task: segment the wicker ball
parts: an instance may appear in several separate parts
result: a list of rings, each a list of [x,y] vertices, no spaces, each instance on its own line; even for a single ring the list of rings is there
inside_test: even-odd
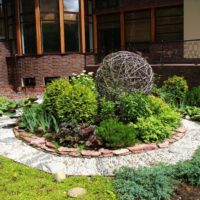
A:
[[[104,58],[102,63],[97,71],[96,78],[97,86],[98,90],[101,95],[106,97],[109,99],[118,99],[124,92],[128,92],[128,93],[140,91],[141,92],[148,93],[151,89],[153,85],[153,71],[151,67],[146,60],[139,55],[131,52],[125,51],[121,51],[109,54]]]

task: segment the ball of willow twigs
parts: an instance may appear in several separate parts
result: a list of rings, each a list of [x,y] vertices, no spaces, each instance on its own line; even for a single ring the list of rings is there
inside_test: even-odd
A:
[[[102,63],[97,71],[96,78],[97,86],[98,90],[101,95],[106,97],[109,99],[117,99],[125,92],[131,93],[134,92],[141,92],[148,93],[151,89],[153,85],[153,76],[154,76],[152,68],[148,62],[142,57],[138,54],[126,51],[121,51],[109,54],[104,58]]]

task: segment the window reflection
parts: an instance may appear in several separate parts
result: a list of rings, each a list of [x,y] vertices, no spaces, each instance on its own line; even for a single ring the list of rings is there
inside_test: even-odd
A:
[[[28,0],[30,1],[25,0],[21,0],[20,3],[20,17],[22,40],[23,49],[23,53],[26,54],[35,53],[36,51],[36,34],[35,23],[34,4],[34,0]]]
[[[65,37],[65,50],[67,51],[78,52],[80,49],[80,29],[79,10],[79,0],[64,0],[64,19]]]
[[[60,50],[60,42],[59,23],[58,17],[59,15],[58,0],[40,0],[41,21],[42,40],[43,50],[43,52],[59,52]]]
[[[79,12],[79,0],[64,0],[64,11],[75,12]]]

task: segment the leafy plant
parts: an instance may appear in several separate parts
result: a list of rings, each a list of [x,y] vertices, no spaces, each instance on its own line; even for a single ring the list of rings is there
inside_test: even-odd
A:
[[[27,108],[23,109],[23,113],[22,117],[19,122],[19,126],[20,128],[24,128],[28,131],[32,133],[34,133],[37,129],[38,128],[37,123],[37,111],[36,113],[37,108],[34,104],[31,108]]]
[[[90,72],[86,74],[86,72],[84,71],[79,75],[73,74],[71,78],[70,83],[73,85],[80,84],[86,86],[86,87],[91,89],[94,93],[97,93],[96,84],[93,78],[93,74],[94,73]]]
[[[188,116],[193,120],[200,121],[200,108],[199,107],[191,106],[187,106],[183,108],[182,108],[181,112],[182,112],[184,116]]]
[[[163,125],[167,125],[171,127],[172,128],[176,128],[180,125],[180,121],[181,117],[180,113],[178,112],[168,104],[161,99],[157,97],[153,96],[149,96],[150,106],[153,115],[158,117],[163,124]]]
[[[103,120],[111,118],[115,116],[116,106],[115,102],[111,101],[112,100],[108,100],[105,98],[101,98],[99,103],[100,109],[100,118]]]
[[[11,116],[15,114],[16,112],[16,110],[19,106],[18,102],[9,100],[8,99],[4,97],[0,97],[0,115],[6,115]]]
[[[164,90],[167,94],[165,98],[165,100],[169,103],[176,104],[174,105],[179,106],[183,100],[184,101],[185,101],[186,95],[188,91],[188,85],[186,80],[182,77],[176,76],[176,75],[174,76],[169,78],[168,80],[164,81],[164,85],[162,86],[163,92]]]
[[[63,91],[58,97],[56,103],[56,107],[57,113],[61,122],[65,122],[80,123],[89,122],[87,123],[94,121],[94,117],[96,116],[97,112],[97,98],[95,93],[85,86],[78,84],[77,84],[68,88],[68,90]]]
[[[52,115],[51,118],[52,116],[52,122],[53,128],[57,134],[60,132],[60,128],[58,120]]]
[[[162,123],[162,122],[158,117],[154,116],[151,116],[147,118],[139,118],[138,121],[134,126],[137,132],[138,138],[144,142],[147,143],[156,142],[160,142],[169,137],[173,129],[170,125]]]
[[[138,118],[143,117],[147,117],[151,115],[152,114],[151,110],[149,106],[149,100],[147,95],[140,93],[136,93],[132,94],[127,94],[123,95],[120,99],[120,113],[123,120],[130,122],[130,121],[135,122],[136,122]]]
[[[200,107],[200,86],[196,87],[195,86],[192,90],[188,91],[186,98],[186,104],[190,106],[193,106]]]
[[[21,119],[20,120],[19,124],[20,128],[24,128],[28,131],[32,133],[34,133],[38,131],[42,131],[44,133],[48,132],[50,130],[51,126],[52,116],[45,110],[45,106],[42,104],[34,104],[30,107],[27,107],[23,109],[23,114]]]
[[[168,168],[162,165],[160,165],[153,168],[141,168],[137,170],[129,168],[122,168],[115,172],[116,174],[116,178],[113,183],[115,189],[117,193],[121,200],[137,200],[141,199],[158,200],[162,199],[165,200],[171,199],[170,198],[173,193],[175,189],[174,184],[175,186],[177,182],[173,179],[172,175],[174,172],[173,168],[169,167]]]
[[[56,109],[55,111],[57,98],[62,92],[69,90],[71,90],[72,86],[70,84],[66,79],[62,78],[60,79],[53,80],[50,84],[49,83],[44,94],[44,104],[49,111],[55,113],[56,113]]]
[[[97,127],[96,132],[97,136],[101,137],[106,147],[118,148],[123,147],[129,146],[134,144],[135,142],[136,136],[134,128],[130,126],[123,124],[123,123],[113,119],[109,119],[102,122],[101,123],[99,127]]]

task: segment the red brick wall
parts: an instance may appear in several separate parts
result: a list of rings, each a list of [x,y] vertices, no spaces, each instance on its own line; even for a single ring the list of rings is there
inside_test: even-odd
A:
[[[200,66],[196,65],[186,66],[182,65],[184,66],[153,66],[153,69],[156,77],[157,75],[158,79],[158,85],[162,84],[164,80],[165,80],[169,77],[173,76],[174,75],[180,76],[184,76],[186,80],[187,80],[190,87],[191,88],[200,85]]]
[[[0,41],[0,84],[1,86],[6,85],[8,85],[8,77],[7,68],[6,57],[10,56],[10,52],[8,46],[8,44],[6,42]]]
[[[35,88],[32,89],[35,91],[42,91],[45,85],[44,78],[47,77],[67,77],[72,75],[72,73],[80,73],[84,68],[85,64],[85,60],[84,55],[78,54],[70,54],[66,55],[50,55],[38,56],[32,57],[34,56],[24,57],[17,57],[16,60],[16,64],[10,65],[10,66],[13,70],[9,70],[11,74],[15,80],[13,83],[15,86],[16,91],[20,91],[21,87],[21,80],[24,78],[35,78],[36,80],[36,84]],[[15,63],[13,57],[11,62],[10,60],[10,63]]]
[[[93,54],[90,54],[86,55],[86,66],[89,65],[95,65],[96,63],[96,56]]]

